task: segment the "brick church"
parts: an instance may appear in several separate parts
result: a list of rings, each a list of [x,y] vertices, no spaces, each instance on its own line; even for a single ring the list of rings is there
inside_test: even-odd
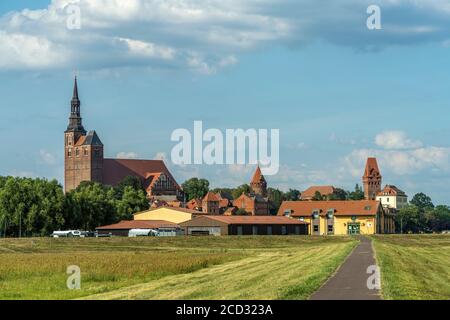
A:
[[[134,176],[139,178],[147,192],[147,195],[150,200],[159,199],[168,201],[179,200],[183,197],[182,190],[162,160],[109,159],[104,157],[104,146],[96,132],[92,131],[87,132],[83,127],[80,107],[81,103],[79,97],[77,79],[75,78],[71,108],[67,130],[65,132],[65,168],[64,172],[65,180],[65,193],[74,189],[83,181],[92,181],[108,185],[115,186],[127,176]]]

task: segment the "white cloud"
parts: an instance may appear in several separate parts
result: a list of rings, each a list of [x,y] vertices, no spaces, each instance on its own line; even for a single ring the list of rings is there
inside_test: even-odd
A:
[[[39,150],[40,160],[45,164],[49,165],[53,165],[57,164],[57,160],[56,156],[49,152],[44,149]]]
[[[423,147],[421,141],[409,139],[405,133],[401,131],[385,131],[376,135],[375,140],[375,144],[385,149],[411,149]]]
[[[53,0],[48,7],[40,10],[25,10],[10,13],[0,17],[0,62],[0,68],[17,69],[59,68],[100,69],[140,66],[182,68],[205,74],[213,74],[221,69],[237,63],[239,53],[275,44],[294,47],[317,40],[324,40],[335,44],[360,48],[381,48],[395,44],[407,44],[428,41],[443,43],[449,39],[450,7],[447,1],[380,0],[379,4],[382,10],[383,32],[369,32],[365,26],[366,7],[373,2],[369,0],[344,0],[337,2],[328,2],[324,5],[312,0],[280,0],[275,7],[272,2],[264,0],[97,0]],[[70,30],[65,27],[70,14],[67,10],[69,3],[79,6],[81,14],[81,30]]]
[[[138,154],[134,152],[119,152],[116,156],[116,158],[121,159],[136,159],[138,158]]]
[[[343,159],[346,168],[353,177],[359,177],[363,175],[363,168],[368,157],[376,157],[381,168],[382,172],[387,171],[397,175],[413,175],[425,172],[442,172],[450,172],[450,148],[446,147],[426,146],[422,147],[417,144],[415,149],[405,149],[404,143],[398,143],[398,149],[395,150],[391,148],[381,149],[360,149],[354,150]],[[409,147],[413,146],[410,143]]]

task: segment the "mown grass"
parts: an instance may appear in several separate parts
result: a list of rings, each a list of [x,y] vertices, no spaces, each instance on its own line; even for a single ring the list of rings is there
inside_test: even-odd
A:
[[[373,236],[377,260],[381,269],[382,283],[382,294],[384,299],[407,300],[421,300],[450,299],[450,236],[446,235],[385,235],[381,236]]]
[[[322,285],[325,281],[337,268],[354,247],[357,242],[347,238],[330,238],[326,240],[316,239],[317,243],[308,241],[307,244],[300,242],[300,245],[275,249],[271,248],[258,252],[246,258],[231,262],[214,266],[191,273],[171,276],[130,287],[88,297],[86,299],[194,299],[198,300],[213,299],[306,299]]]
[[[336,268],[355,244],[352,239],[344,237],[327,238],[323,237],[201,237],[145,238],[55,239],[45,238],[23,239],[0,239],[0,299],[67,299],[91,296],[98,298],[97,294],[103,293],[113,298],[161,299],[182,297],[188,299],[231,298],[305,298],[315,290]],[[81,269],[81,290],[68,290],[66,286],[67,275],[66,270],[69,265],[78,265]],[[137,295],[140,289],[128,289],[129,286],[157,285],[159,289],[150,294],[145,289],[143,295]],[[196,283],[195,289],[190,285],[189,280]],[[177,281],[177,277],[182,277],[181,282]],[[219,288],[235,288],[225,290]],[[171,292],[180,294],[174,296]]]

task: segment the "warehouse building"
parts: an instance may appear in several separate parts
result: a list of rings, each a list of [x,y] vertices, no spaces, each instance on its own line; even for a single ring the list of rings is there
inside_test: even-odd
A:
[[[185,208],[169,207],[164,206],[137,213],[134,216],[134,220],[146,220],[144,221],[153,220],[161,220],[166,221],[177,224],[190,220],[195,216],[205,214],[198,211]]]
[[[358,201],[284,201],[281,205],[278,212],[278,216],[290,217],[302,221],[309,223],[309,234],[316,235],[335,235],[358,234],[393,233],[395,230],[394,219],[394,215],[382,209],[381,202],[374,200],[362,200]]]
[[[308,223],[300,220],[281,216],[200,216],[188,221],[180,223],[180,227],[184,229],[186,235],[212,235],[216,236],[225,235],[308,235]]]
[[[168,221],[158,220],[149,221],[139,220],[133,220],[129,221],[125,220],[118,223],[110,225],[98,227],[96,229],[99,235],[123,236],[128,237],[130,233],[130,230],[153,230],[153,235],[168,236],[175,236],[181,234],[181,230],[179,225],[172,223]]]

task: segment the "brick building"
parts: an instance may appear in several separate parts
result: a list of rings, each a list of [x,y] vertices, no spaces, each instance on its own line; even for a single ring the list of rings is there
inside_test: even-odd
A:
[[[92,181],[112,186],[116,185],[127,176],[134,176],[139,178],[147,192],[148,199],[160,199],[168,201],[179,200],[183,198],[181,189],[172,175],[167,168],[162,160],[147,160],[113,159],[104,158],[104,146],[96,132],[92,131],[87,132],[83,127],[81,113],[77,79],[75,78],[69,121],[65,134],[65,168],[64,172],[65,180],[65,193],[74,189],[83,181]]]

